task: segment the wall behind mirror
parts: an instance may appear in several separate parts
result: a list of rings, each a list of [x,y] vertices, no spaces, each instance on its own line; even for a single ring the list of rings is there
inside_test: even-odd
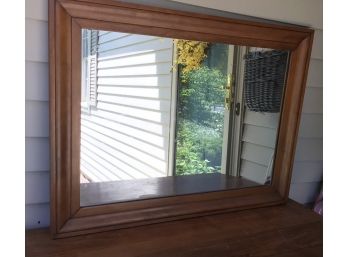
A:
[[[289,52],[216,43],[194,41],[98,30],[82,29],[81,87],[80,189],[80,206],[88,206],[158,197],[224,190],[269,184],[271,181],[282,97],[285,83],[288,57]]]

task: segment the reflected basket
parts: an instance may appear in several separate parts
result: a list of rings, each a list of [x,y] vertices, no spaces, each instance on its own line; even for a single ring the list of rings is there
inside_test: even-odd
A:
[[[273,50],[269,51],[259,51],[247,53],[244,57],[245,61],[244,80],[244,92],[245,102],[249,110],[257,112],[265,112],[276,113],[280,111],[283,90],[285,82],[285,76],[287,64],[287,60],[288,52],[286,51]]]

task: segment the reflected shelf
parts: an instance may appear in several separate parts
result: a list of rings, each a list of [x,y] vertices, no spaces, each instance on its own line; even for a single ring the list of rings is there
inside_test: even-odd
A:
[[[81,199],[80,203],[82,207],[131,201],[174,196],[219,191],[259,186],[261,185],[241,177],[233,177],[218,173],[212,173],[210,174],[198,174],[192,175],[151,178],[131,180],[126,180],[92,183],[81,183],[80,188],[80,193]]]

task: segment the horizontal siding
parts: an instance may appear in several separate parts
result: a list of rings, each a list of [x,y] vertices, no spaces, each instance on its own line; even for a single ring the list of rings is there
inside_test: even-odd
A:
[[[25,55],[25,97],[26,101],[25,118],[25,185],[25,200],[26,204],[25,209],[25,219],[26,229],[45,227],[49,226],[49,203],[50,189],[49,177],[50,173],[49,152],[49,89],[48,66],[48,25],[47,20],[48,0],[27,0],[25,9],[26,17],[26,23],[25,28],[26,32]]]
[[[138,45],[141,50],[142,45],[143,45],[147,42],[157,41],[157,37],[144,35],[119,33],[112,32],[112,33],[107,34],[107,36],[111,35],[115,35],[114,36],[111,40],[105,42],[100,42],[98,49],[98,53],[101,58],[106,56],[108,58],[113,56],[113,53],[117,52],[118,50],[122,48],[126,48],[128,49],[133,46],[136,46],[136,51],[138,51]],[[100,37],[101,41],[103,41],[104,36],[106,35],[101,35]]]
[[[295,156],[295,160],[298,161],[318,161],[323,160],[323,141],[321,137],[320,139],[314,138],[299,138],[297,144]]]
[[[91,110],[91,115],[111,121],[118,123],[116,124],[124,125],[128,126],[132,128],[142,129],[142,130],[150,132],[154,134],[163,135],[169,133],[169,127],[164,125],[159,122],[148,120],[146,120],[142,117],[135,117],[130,114],[120,114],[106,110],[106,111],[99,109],[97,110],[99,111],[93,110]]]
[[[134,159],[134,161],[138,160],[147,163],[147,162],[151,163],[156,164],[157,167],[165,168],[166,154],[164,147],[155,145],[150,141],[150,143],[146,137],[145,141],[133,138],[130,136],[132,132],[126,134],[115,132],[111,129],[104,129],[99,126],[94,126],[90,123],[83,121],[82,126],[81,133],[83,133],[86,139],[91,138],[98,140],[102,146],[102,144],[116,150],[118,152],[123,153],[131,157],[130,161]],[[161,142],[165,141],[163,138]]]
[[[128,66],[126,67],[114,67],[106,69],[99,70],[99,78],[103,77],[114,77],[137,76],[145,76],[164,75],[166,78],[168,75],[168,71],[170,71],[172,64],[169,62],[161,62],[159,66],[158,63],[155,62],[151,64],[139,65],[141,64]],[[166,51],[167,55],[171,55],[170,51]],[[156,84],[160,84],[162,83],[158,83]],[[100,84],[102,84],[101,81]]]
[[[44,62],[48,62],[48,23],[45,21],[41,21],[27,18],[25,24],[25,36],[26,40],[25,49],[25,60],[27,61]]]
[[[82,116],[81,123],[82,128],[86,127],[91,130],[94,130],[99,133],[103,136],[113,138],[118,140],[121,142],[131,145],[135,148],[139,148],[142,146],[141,142],[145,143],[142,150],[146,151],[146,147],[150,147],[147,149],[152,152],[156,150],[151,148],[151,145],[158,147],[162,147],[167,146],[166,141],[168,135],[157,135],[153,133],[150,133],[141,129],[132,128],[127,126],[103,119],[98,117],[85,115],[87,116]]]
[[[40,204],[26,204],[25,209],[25,219],[26,229],[31,229],[43,227],[48,227],[50,224],[50,207],[48,203],[42,203]]]
[[[126,33],[117,32],[119,33],[113,33],[110,31],[100,31],[99,34],[99,45],[102,46],[112,41],[113,41],[127,37],[128,37],[132,34]]]
[[[317,60],[323,60],[323,30],[321,29],[316,29],[315,32],[313,42],[312,51],[311,55],[312,61]]]
[[[37,20],[47,21],[48,19],[48,0],[26,0],[25,9],[25,17]]]
[[[131,56],[143,54],[149,52],[155,52],[159,50],[166,50],[170,49],[170,46],[164,44],[168,43],[168,39],[165,40],[153,40],[145,41],[143,44],[139,44],[131,45],[115,49],[110,51],[106,51],[99,54],[100,61],[101,60],[110,60],[127,56]]]
[[[273,165],[274,151],[276,141],[278,124],[280,115],[277,113],[266,113],[254,112],[246,108],[245,112],[242,136],[242,149],[240,171],[240,175],[255,182],[263,184],[266,182],[266,178]]]
[[[121,179],[125,179],[128,177],[137,178],[156,177],[166,175],[163,173],[166,169],[166,160],[167,156],[166,151],[167,146],[154,146],[153,142],[149,142],[135,139],[130,137],[135,134],[129,131],[127,135],[117,132],[110,129],[82,121],[81,138],[82,150],[81,157],[83,168],[81,168],[84,173],[102,173],[100,177],[97,181],[104,181]],[[126,173],[130,175],[124,177],[118,173]],[[145,141],[150,137],[144,137]],[[111,174],[116,172],[115,176]],[[164,139],[161,139],[163,144]]]
[[[118,103],[119,105],[131,107],[144,109],[152,111],[158,111],[169,112],[170,110],[170,104],[171,104],[170,100],[166,100],[162,99],[160,101],[157,99],[145,99],[140,97],[135,100],[137,101],[134,101],[134,96],[131,95],[130,97],[114,95],[106,94],[99,94],[98,97],[98,101],[108,103]]]
[[[47,138],[34,138],[28,137],[25,141],[25,167],[26,171],[45,171],[50,170],[49,155],[49,139]]]
[[[317,194],[321,187],[323,175],[323,30],[315,30],[312,52],[312,59],[311,59],[308,73],[307,86],[305,94],[299,131],[299,137],[297,143],[293,168],[291,185],[289,195],[291,199],[303,204],[314,202]]]
[[[124,68],[122,67],[141,66],[163,63],[165,64],[169,62],[167,57],[172,53],[172,48],[164,49],[160,48],[156,49],[150,49],[144,52],[128,53],[122,56],[118,57],[109,58],[104,58],[103,62],[98,62],[98,68],[100,72],[106,69],[113,69],[119,67]]]
[[[308,73],[307,84],[307,90],[308,88],[309,87],[322,87],[323,85],[323,60],[321,59],[311,59],[310,61]]]
[[[257,126],[262,127],[275,129],[278,127],[279,117],[280,116],[279,113],[264,113],[249,111],[251,110],[246,109],[245,114],[244,120],[244,124],[248,124]]]
[[[49,171],[40,171],[38,172],[26,172],[25,183],[25,191],[26,193],[25,198],[25,202],[32,205],[36,204],[49,203],[50,193],[50,187],[49,185],[50,175]]]
[[[91,137],[89,138],[82,134],[83,147],[82,151],[84,155],[82,164],[80,165],[84,166],[83,171],[93,180],[100,180],[107,179],[110,177],[114,180],[123,180],[132,179],[136,177],[142,176],[142,172],[134,168],[132,162],[128,162],[127,155],[112,148],[107,146],[101,142]],[[117,172],[114,172],[116,166],[117,168]],[[88,170],[91,168],[93,170]]]
[[[149,36],[111,32],[104,32],[99,33],[97,88],[97,107],[92,109],[88,115],[82,108],[81,137],[81,170],[87,178],[93,181],[99,181],[122,180],[138,178],[158,177],[167,175],[171,96],[172,40]]]
[[[164,125],[162,126],[168,126],[169,120],[170,120],[168,112],[163,112],[143,109],[125,106],[118,104],[114,104],[106,103],[102,101],[98,102],[98,110],[106,111],[111,112],[117,114],[122,114],[126,115],[130,117],[137,118],[144,120],[150,121],[158,124],[159,123]],[[138,93],[135,89],[134,91],[134,95],[138,97],[139,91]],[[98,90],[98,94],[100,95],[104,92]],[[127,97],[132,96],[131,94],[128,94]],[[148,97],[154,99],[156,98],[154,97]],[[142,96],[145,97],[146,94]],[[167,100],[169,99],[164,99]]]
[[[323,171],[322,162],[323,161],[320,160],[316,161],[298,161],[294,163],[292,181],[293,183],[314,182],[318,182],[322,181],[323,174],[322,173]]]
[[[258,1],[252,0],[228,0],[230,1],[222,0],[217,0],[213,1],[209,0],[171,0],[173,1],[204,7],[240,14],[284,22],[297,24],[322,29],[323,27],[323,19],[322,15],[323,11],[323,2],[316,0],[308,0],[304,1],[300,0],[291,0],[287,1],[269,0]],[[145,3],[152,0],[146,0]],[[182,6],[181,9],[185,9]]]
[[[323,112],[323,88],[321,88],[307,87],[305,93],[303,106],[302,113],[309,114],[307,113],[322,114]]]
[[[242,148],[241,159],[256,163],[260,165],[267,166],[268,166],[269,163],[273,155],[274,149],[259,145],[243,142]],[[241,171],[241,175],[243,176],[243,171]]]
[[[48,83],[49,85],[48,70],[48,63],[44,62],[40,62],[26,61],[25,72],[25,96],[26,100],[48,101],[49,95],[49,90]]]
[[[248,161],[249,160],[242,159],[241,162],[241,171],[243,172],[242,176],[247,179],[251,180],[257,183],[264,184],[266,180],[266,176],[268,167],[267,166]]]
[[[102,181],[126,179],[156,177],[161,176],[161,171],[156,167],[152,167],[149,160],[133,155],[134,151],[135,150],[128,152],[129,146],[120,144],[114,140],[110,140],[107,145],[104,141],[91,136],[92,130],[88,135],[82,131],[81,140],[82,145],[81,156],[81,170],[88,175],[91,179],[95,178],[97,179],[92,181]],[[124,149],[123,151],[118,149]]]
[[[39,101],[27,100],[25,106],[26,107],[25,112],[25,120],[26,118],[25,125],[25,133],[26,137],[48,137],[49,135],[49,103],[46,101]]]
[[[290,198],[295,200],[300,203],[305,204],[306,204],[314,202],[321,188],[321,182],[305,182],[301,181],[301,183],[292,183],[290,189],[289,196]]]
[[[299,132],[299,137],[302,138],[316,138],[321,139],[323,134],[323,115],[321,114],[307,114],[303,113],[301,117],[301,120]]]
[[[171,92],[169,87],[167,88],[144,88],[144,87],[140,89],[135,87],[113,87],[101,85],[99,86],[98,87],[98,94],[107,94],[114,95],[129,96],[149,98],[162,100],[162,99],[166,100],[170,100],[170,94]]]
[[[112,77],[108,76],[108,77],[98,75],[98,87],[102,88],[107,88],[110,90],[118,88],[125,89],[122,87],[128,88],[139,91],[144,90],[151,88],[156,88],[159,92],[166,89],[166,87],[170,89],[170,85],[171,79],[167,70],[167,74],[158,74],[150,76],[142,75],[125,75],[128,77],[124,77],[116,76]],[[104,89],[103,93],[119,94],[119,92],[109,91],[106,92]],[[120,86],[118,87],[106,87],[108,86]]]
[[[276,139],[276,133],[277,133],[276,129],[272,129],[268,128],[245,124],[244,127],[242,138],[243,142],[246,142],[259,145],[264,146],[271,148],[274,148]]]

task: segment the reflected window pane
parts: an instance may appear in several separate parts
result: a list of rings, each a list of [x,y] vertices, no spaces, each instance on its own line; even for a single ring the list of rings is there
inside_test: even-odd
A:
[[[177,84],[178,88],[176,140],[176,164],[175,175],[191,175],[195,174],[221,172],[225,170],[224,163],[222,163],[222,154],[227,152],[224,148],[223,139],[228,136],[224,123],[229,117],[229,111],[226,107],[224,98],[228,97],[230,86],[228,77],[232,70],[229,52],[233,51],[233,46],[185,40],[177,40],[178,78]]]

